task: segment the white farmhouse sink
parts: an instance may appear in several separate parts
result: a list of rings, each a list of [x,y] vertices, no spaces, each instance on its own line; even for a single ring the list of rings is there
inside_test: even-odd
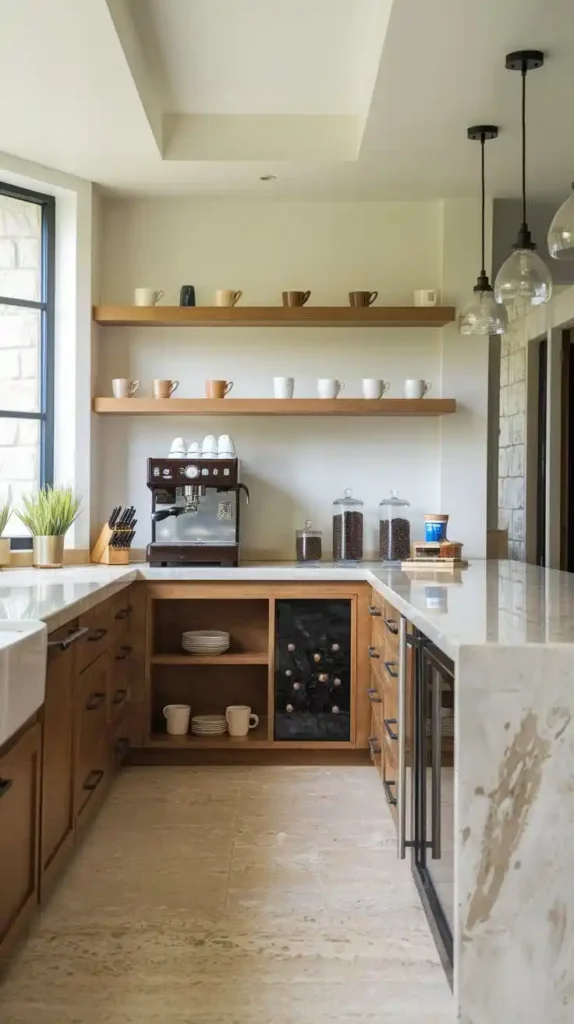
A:
[[[46,677],[47,647],[47,628],[45,624],[36,620],[14,622],[0,622],[0,747],[38,710],[44,701]]]

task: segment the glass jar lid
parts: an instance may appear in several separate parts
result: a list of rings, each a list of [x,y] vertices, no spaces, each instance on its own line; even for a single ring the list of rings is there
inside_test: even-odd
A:
[[[362,506],[364,503],[359,499],[352,497],[352,489],[349,488],[344,490],[344,496],[338,499],[334,500],[333,505],[351,506]]]
[[[403,507],[410,506],[410,503],[407,499],[399,498],[398,494],[399,494],[398,490],[392,490],[390,496],[390,497],[384,499],[380,502],[380,506],[395,507]]]
[[[313,524],[311,520],[305,520],[304,528],[296,531],[297,536],[301,537],[305,536],[310,537],[322,537],[322,532],[317,529],[313,529]]]

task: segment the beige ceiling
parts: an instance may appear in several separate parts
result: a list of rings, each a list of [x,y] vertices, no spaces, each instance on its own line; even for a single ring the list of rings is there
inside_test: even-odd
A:
[[[547,55],[546,66],[528,77],[529,181],[532,196],[553,198],[567,192],[574,165],[574,138],[570,128],[570,99],[574,90],[574,17],[571,0],[439,0],[138,0],[0,0],[0,147],[6,151],[94,180],[111,190],[128,193],[274,196],[350,199],[415,199],[476,195],[479,154],[465,138],[467,125],[485,121],[500,125],[500,138],[488,147],[489,191],[498,196],[518,195],[520,78],[504,69],[505,52],[524,47],[541,48]],[[260,176],[272,173],[278,180],[262,184]]]

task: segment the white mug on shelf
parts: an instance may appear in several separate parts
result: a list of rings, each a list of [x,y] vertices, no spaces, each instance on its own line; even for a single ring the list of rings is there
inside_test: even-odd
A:
[[[364,399],[379,399],[390,389],[390,383],[379,379],[366,378],[362,380],[362,391]]]
[[[164,290],[157,290],[150,288],[136,288],[134,294],[134,304],[137,306],[153,306],[164,296]]]
[[[320,399],[333,399],[337,398],[341,390],[345,387],[345,383],[336,379],[323,379],[318,379],[317,385],[318,389],[318,395]]]
[[[133,381],[129,379],[122,378],[112,379],[112,388],[114,397],[119,398],[128,398],[133,396],[138,390],[140,386],[140,381],[138,380]]]
[[[185,735],[188,733],[191,708],[190,705],[180,704],[167,705],[163,709],[163,713],[167,723],[167,732],[171,735]]]
[[[419,379],[406,379],[404,382],[404,394],[406,399],[422,399],[427,392],[431,389],[431,384],[425,380]]]
[[[294,392],[294,378],[290,377],[273,377],[274,398],[279,399],[292,399]]]
[[[233,705],[226,708],[226,718],[228,726],[229,735],[236,737],[244,737],[248,735],[249,730],[255,728],[259,722],[259,717],[255,714],[251,712],[251,707],[246,705]]]
[[[417,307],[431,307],[437,305],[437,294],[436,290],[428,289],[418,289],[414,291],[414,305]]]

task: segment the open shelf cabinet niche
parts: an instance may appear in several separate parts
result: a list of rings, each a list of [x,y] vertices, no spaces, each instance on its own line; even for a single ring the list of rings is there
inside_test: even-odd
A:
[[[358,638],[359,602],[368,602],[368,590],[363,583],[317,583],[294,584],[156,583],[148,584],[146,677],[148,734],[145,746],[183,750],[278,749],[350,749],[366,746],[369,716],[367,690],[358,685],[358,675],[366,673],[367,645],[362,650]],[[260,717],[259,725],[244,738],[221,737],[171,736],[166,733],[163,706],[173,703],[191,704],[192,714],[224,713],[228,704],[247,704]],[[342,677],[343,685],[337,694],[345,692],[335,729],[327,719],[333,702],[319,714],[318,707],[309,705],[296,728],[286,730],[286,702],[292,699],[286,692],[297,677],[291,678],[290,667],[301,668],[302,649],[308,647],[302,683],[308,694],[318,693],[310,653],[320,649],[325,662],[315,667],[329,673],[330,692],[334,693],[331,676]],[[225,655],[205,658],[185,654],[179,645],[183,630],[208,628],[228,630],[231,636],[231,648]],[[289,637],[279,622],[297,623],[293,635],[298,655],[287,654]],[[348,636],[344,656],[332,652],[333,643],[341,643],[341,622],[346,619]],[[333,637],[329,637],[330,608],[338,607],[338,618]]]

